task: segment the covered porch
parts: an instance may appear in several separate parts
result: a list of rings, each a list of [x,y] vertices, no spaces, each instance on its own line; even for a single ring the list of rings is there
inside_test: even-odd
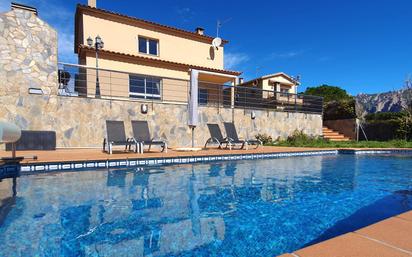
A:
[[[235,91],[234,87],[238,84],[238,76],[201,70],[191,70],[191,83],[195,83],[197,80],[198,100],[198,104],[201,106],[209,106],[230,107],[234,107],[235,97]],[[193,76],[197,76],[197,78],[193,78]]]

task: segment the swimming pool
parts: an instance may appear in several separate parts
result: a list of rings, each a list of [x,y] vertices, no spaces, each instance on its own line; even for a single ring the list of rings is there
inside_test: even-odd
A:
[[[257,160],[232,161],[138,168],[50,173],[20,176],[16,181],[14,197],[12,180],[3,180],[0,184],[1,207],[0,212],[0,256],[171,256],[274,256],[286,252],[291,252],[302,247],[358,228],[399,213],[412,209],[412,155],[331,155]]]

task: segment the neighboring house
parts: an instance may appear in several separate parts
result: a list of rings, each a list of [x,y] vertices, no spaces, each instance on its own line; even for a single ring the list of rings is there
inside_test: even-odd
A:
[[[99,75],[101,92],[101,96],[153,99],[171,102],[187,102],[192,70],[198,70],[199,101],[210,101],[217,97],[223,98],[223,84],[235,85],[241,72],[224,70],[224,45],[229,42],[223,39],[221,46],[216,48],[212,46],[213,37],[205,35],[203,29],[199,28],[192,32],[96,8],[95,1],[89,1],[89,6],[78,5],[75,17],[75,51],[78,55],[78,64],[90,67],[96,67],[95,49],[88,47],[87,40],[90,36],[93,40],[98,34],[104,42],[104,48],[99,51]],[[87,69],[86,77],[79,79],[75,89],[84,95],[91,96],[95,94],[96,82],[96,72],[92,69]],[[106,70],[122,71],[117,74]]]
[[[282,72],[270,74],[241,83],[239,86],[251,86],[266,90],[279,92],[287,94],[296,94],[299,83],[298,81],[286,74]]]
[[[299,85],[298,81],[290,76],[282,72],[267,75],[244,82],[241,83],[237,86],[244,87],[262,89],[256,91],[250,90],[237,90],[241,96],[242,92],[243,91],[243,94],[247,94],[251,99],[250,94],[260,94],[255,97],[257,99],[264,99],[269,102],[275,102],[279,104],[294,104],[295,102],[298,104],[302,104],[302,99],[297,97],[297,89]]]

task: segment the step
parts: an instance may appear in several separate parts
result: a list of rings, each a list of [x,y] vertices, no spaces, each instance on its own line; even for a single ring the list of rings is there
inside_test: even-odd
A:
[[[340,138],[347,138],[343,135],[339,135],[335,136],[322,136],[326,138],[331,138],[335,139]]]
[[[336,131],[324,126],[323,128],[322,126],[323,137],[332,141],[346,141],[350,140],[349,138],[345,137],[346,136],[342,134],[337,131]]]
[[[327,140],[332,141],[339,142],[337,141],[341,142],[346,141],[350,141],[350,139],[348,138],[341,138],[339,139],[329,139]]]
[[[323,132],[324,135],[343,135],[337,132]]]

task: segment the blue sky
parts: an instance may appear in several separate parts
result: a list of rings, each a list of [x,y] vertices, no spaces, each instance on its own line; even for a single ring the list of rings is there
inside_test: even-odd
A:
[[[412,19],[412,0],[373,0],[366,1],[344,0],[330,0],[236,1],[129,1],[97,0],[97,7],[189,30],[198,26],[205,27],[207,35],[216,36],[216,20],[226,21],[220,31],[220,35],[231,42],[225,46],[225,68],[243,71],[245,79],[249,79],[266,74],[282,71],[292,75],[301,75],[302,80],[301,92],[305,87],[327,84],[343,87],[352,94],[382,92],[401,88],[407,75],[412,73],[412,33],[410,28]],[[79,1],[65,0],[23,0],[17,1],[39,8],[39,15],[59,31],[59,61],[76,62],[76,58],[73,52],[73,32],[75,7],[78,2],[86,4],[86,0]],[[10,1],[0,0],[0,11],[8,10]]]

